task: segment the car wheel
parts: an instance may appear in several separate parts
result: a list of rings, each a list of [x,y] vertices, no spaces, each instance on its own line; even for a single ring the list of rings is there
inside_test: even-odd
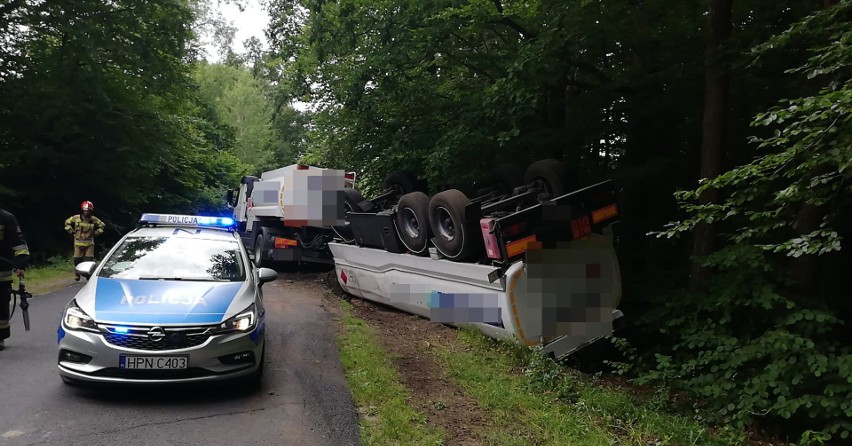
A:
[[[252,374],[248,376],[246,380],[246,384],[250,387],[256,389],[261,387],[265,364],[265,346],[263,347],[260,358],[258,367]]]

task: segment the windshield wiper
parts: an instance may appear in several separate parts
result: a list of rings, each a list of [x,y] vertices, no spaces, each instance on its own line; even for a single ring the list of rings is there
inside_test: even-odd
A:
[[[149,276],[141,276],[137,279],[142,280],[163,280],[186,281],[199,281],[228,282],[228,279],[220,279],[205,277],[171,277]]]

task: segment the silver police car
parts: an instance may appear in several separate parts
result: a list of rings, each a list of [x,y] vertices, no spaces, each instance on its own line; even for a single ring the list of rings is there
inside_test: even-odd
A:
[[[263,304],[262,284],[276,279],[277,273],[269,268],[258,268],[251,262],[230,218],[171,214],[143,214],[138,228],[125,235],[110,251],[100,263],[86,262],[78,264],[75,271],[89,280],[64,309],[58,331],[58,366],[60,378],[67,383],[89,382],[116,383],[169,383],[200,382],[236,378],[259,382],[263,371],[265,338],[265,310]]]

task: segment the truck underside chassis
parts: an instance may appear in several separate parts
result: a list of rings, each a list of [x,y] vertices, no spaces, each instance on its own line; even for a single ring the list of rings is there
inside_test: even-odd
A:
[[[350,294],[407,311],[447,325],[472,325],[493,338],[513,338],[525,345],[542,345],[544,354],[560,359],[608,335],[624,321],[618,306],[621,298],[621,278],[612,238],[605,235],[618,220],[617,187],[609,180],[580,189],[570,182],[563,165],[556,160],[545,160],[532,164],[522,176],[510,168],[498,167],[488,187],[477,190],[473,199],[457,189],[444,190],[429,198],[423,190],[385,187],[383,195],[367,201],[354,190],[346,193],[348,226],[335,228],[337,233],[345,232],[344,243],[330,242],[338,281],[344,290]]]
[[[354,189],[345,190],[345,203],[348,226],[334,228],[335,233],[345,242],[361,246],[378,248],[395,253],[407,252],[422,256],[435,255],[459,262],[494,262],[508,264],[520,258],[530,244],[552,246],[578,238],[592,232],[601,233],[603,228],[616,222],[618,214],[616,187],[610,180],[584,188],[577,188],[570,178],[564,165],[556,160],[548,159],[533,163],[524,173],[514,166],[499,166],[473,199],[458,189],[448,189],[429,197],[423,184],[416,184],[411,175],[404,172],[394,172],[384,180],[385,192],[371,200],[366,200]]]
[[[260,266],[270,266],[275,262],[293,262],[302,261],[329,264],[333,264],[333,259],[327,244],[334,238],[334,233],[330,228],[320,227],[281,227],[281,221],[271,219],[265,226],[260,226],[251,231],[242,234],[244,244],[250,249],[256,264]]]

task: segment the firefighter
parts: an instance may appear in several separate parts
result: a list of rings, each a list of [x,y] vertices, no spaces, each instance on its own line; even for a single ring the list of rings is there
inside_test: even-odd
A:
[[[24,270],[29,264],[30,253],[15,216],[0,208],[0,350],[5,349],[5,339],[9,338],[11,334],[9,319],[12,287],[13,273],[17,275],[20,279],[24,279]]]
[[[95,260],[95,254],[94,237],[101,235],[104,231],[105,226],[102,221],[93,215],[94,207],[92,202],[88,201],[84,201],[81,205],[81,212],[70,217],[65,222],[65,230],[74,236],[74,248],[73,257],[75,266],[82,262]],[[80,281],[80,275],[75,272],[75,281]]]

